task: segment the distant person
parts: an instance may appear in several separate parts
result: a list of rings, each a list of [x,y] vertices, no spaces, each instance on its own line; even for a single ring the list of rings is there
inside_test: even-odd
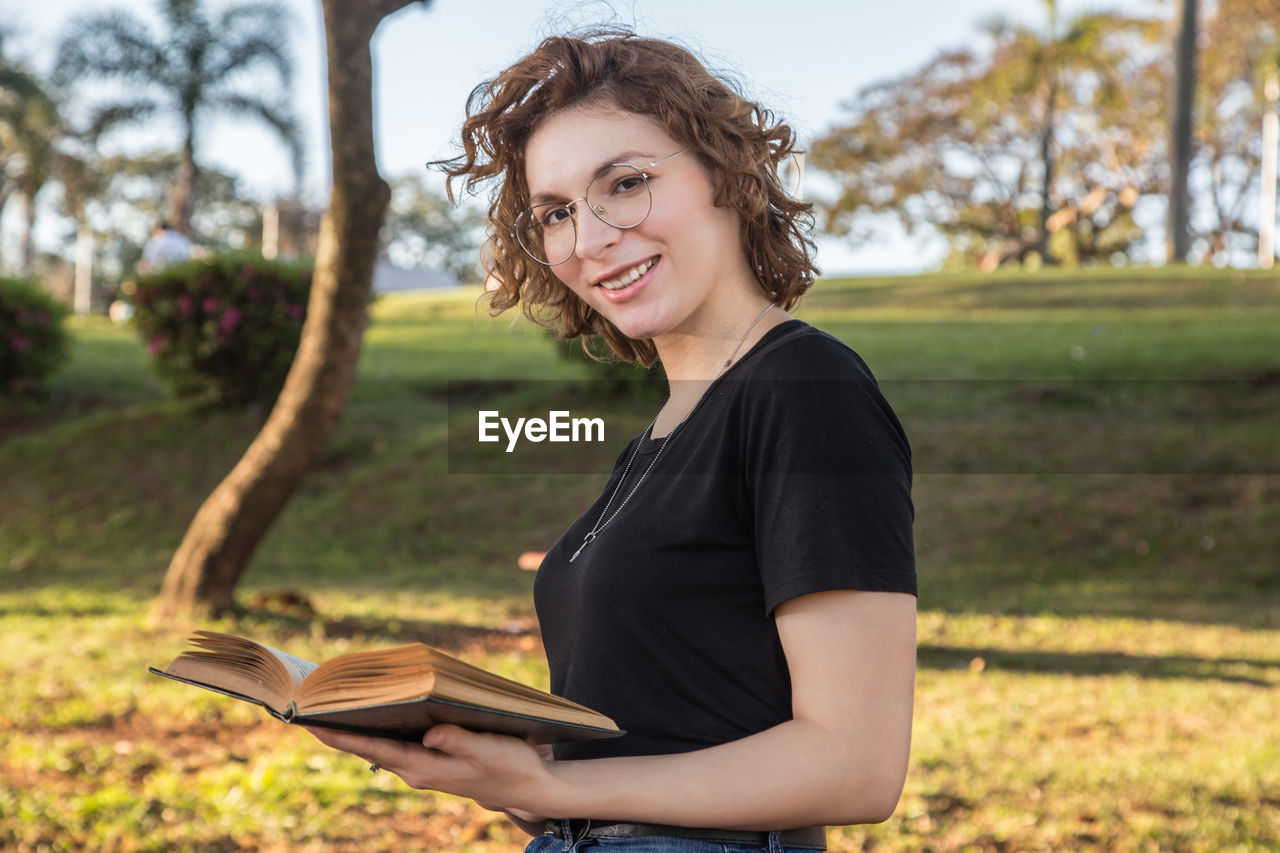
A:
[[[144,249],[142,258],[138,266],[140,273],[145,275],[156,272],[166,266],[192,259],[195,249],[194,244],[186,235],[175,229],[166,222],[160,221],[153,226],[150,239]]]

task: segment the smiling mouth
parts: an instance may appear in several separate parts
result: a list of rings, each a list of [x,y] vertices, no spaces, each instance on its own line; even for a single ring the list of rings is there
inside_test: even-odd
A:
[[[599,281],[597,285],[611,291],[623,289],[636,281],[657,263],[658,257],[653,257],[630,268],[613,278]]]

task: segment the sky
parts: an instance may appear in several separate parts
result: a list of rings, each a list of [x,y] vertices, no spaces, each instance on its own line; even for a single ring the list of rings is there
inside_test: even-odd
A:
[[[745,85],[746,91],[795,127],[803,147],[842,119],[841,105],[865,85],[917,69],[940,50],[981,41],[980,23],[996,15],[1039,26],[1045,20],[1045,0],[908,0],[868,2],[853,0],[791,0],[767,3],[756,0],[551,0],[437,0],[428,7],[418,2],[384,21],[375,38],[375,133],[380,169],[386,177],[424,169],[426,161],[453,154],[470,89],[531,50],[542,37],[576,26],[597,23],[624,23],[642,34],[670,38],[694,50],[711,68],[727,69]],[[329,167],[321,10],[319,0],[282,0],[290,13],[295,75],[292,98],[306,138],[305,197],[319,206],[327,197]],[[286,150],[276,138],[254,124],[219,119],[198,142],[198,157],[222,170],[241,176],[244,192],[266,201],[292,187]],[[154,0],[0,0],[0,19],[15,31],[5,49],[43,72],[51,66],[58,37],[70,17],[88,11],[124,8],[157,25]],[[826,274],[915,272],[935,267],[943,254],[940,240],[889,233],[874,244],[853,250],[835,238],[820,238],[818,262]],[[104,144],[105,149],[178,148],[177,126],[158,125],[144,132],[118,133]],[[1060,17],[1101,8],[1139,13],[1161,8],[1158,0],[1059,0]],[[809,177],[806,191],[822,193],[822,180]],[[226,0],[206,0],[216,10]]]

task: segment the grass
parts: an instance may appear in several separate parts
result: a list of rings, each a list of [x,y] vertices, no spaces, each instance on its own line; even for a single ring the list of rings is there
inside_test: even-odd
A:
[[[1280,847],[1280,564],[1280,455],[1273,440],[1280,413],[1280,277],[1226,270],[1125,270],[822,281],[799,315],[850,342],[874,368],[914,441],[920,584],[919,671],[912,765],[900,809],[885,825],[831,830],[832,850],[1262,850]],[[262,413],[200,413],[165,399],[129,331],[79,318],[71,360],[44,401],[0,409],[0,689],[0,848],[18,850],[519,850],[520,835],[492,815],[458,799],[410,790],[234,702],[158,682],[143,671],[180,650],[183,633],[147,626],[144,611],[195,508],[253,437]],[[422,638],[522,680],[547,683],[530,597],[532,577],[513,568],[518,552],[545,547],[600,488],[601,474],[462,474],[448,448],[449,380],[478,384],[515,407],[546,402],[528,381],[584,376],[527,323],[478,316],[474,294],[387,297],[375,305],[359,376],[340,434],[265,541],[241,588],[247,612],[220,625],[314,660],[352,649]],[[614,449],[652,416],[653,400],[618,401]]]

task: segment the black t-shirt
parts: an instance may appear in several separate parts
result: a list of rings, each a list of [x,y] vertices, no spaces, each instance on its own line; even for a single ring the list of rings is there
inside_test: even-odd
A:
[[[612,514],[646,470],[663,441],[637,437],[623,451],[601,496],[547,553],[535,580],[535,603],[549,662],[552,691],[613,717],[628,734],[619,738],[557,746],[558,759],[680,753],[736,740],[792,719],[789,673],[772,614],[781,601],[809,593],[841,588],[916,593],[912,524],[910,452],[905,434],[862,359],[838,339],[793,319],[776,326],[712,385],[684,424],[676,430],[635,494],[572,563],[568,561],[598,520],[635,450],[640,449],[608,513]]]

